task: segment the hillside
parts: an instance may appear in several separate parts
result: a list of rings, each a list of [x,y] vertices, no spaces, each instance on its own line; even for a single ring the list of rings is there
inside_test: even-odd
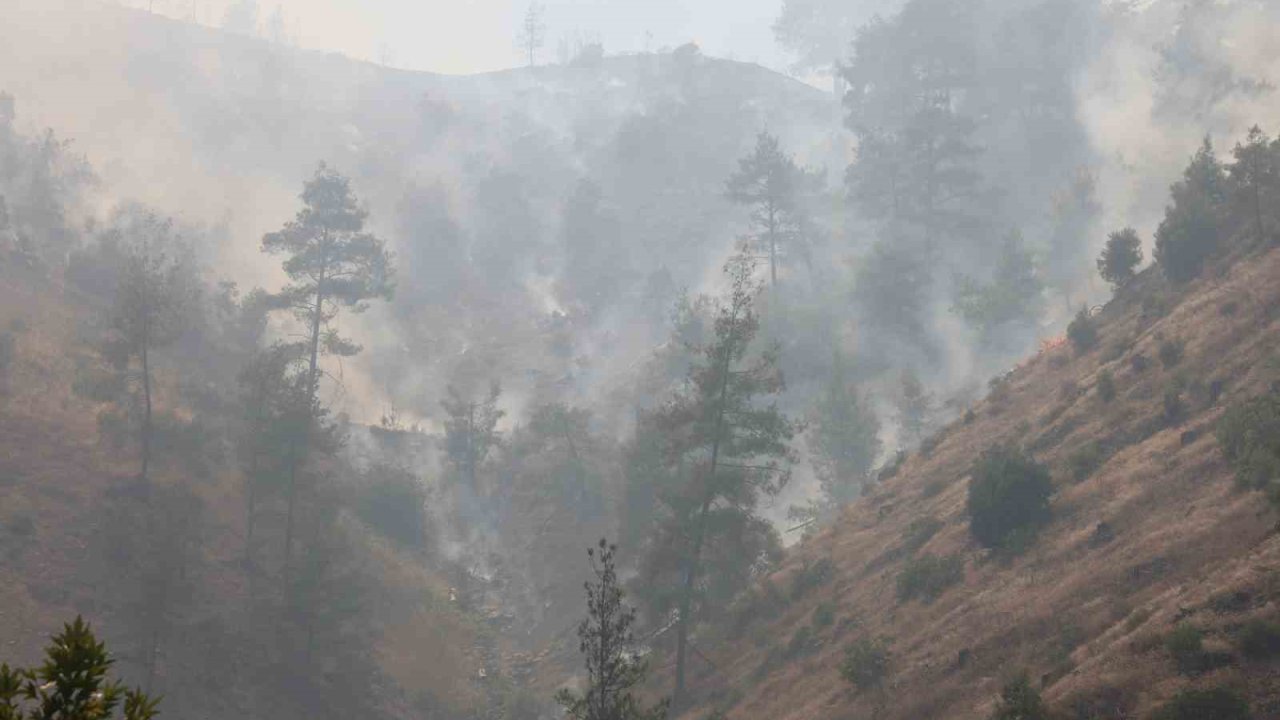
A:
[[[834,526],[806,539],[750,599],[724,613],[741,634],[729,641],[714,633],[702,645],[709,662],[695,663],[702,707],[686,717],[700,717],[719,706],[737,720],[823,718],[986,718],[1005,681],[1025,669],[1048,703],[1075,719],[1142,717],[1183,687],[1227,685],[1242,690],[1259,718],[1280,717],[1280,675],[1273,664],[1246,661],[1231,650],[1244,622],[1280,614],[1280,543],[1274,514],[1260,493],[1239,490],[1214,438],[1214,424],[1228,404],[1272,389],[1280,378],[1280,252],[1272,249],[1175,294],[1150,270],[1101,310],[1099,346],[1080,356],[1065,342],[1049,346],[993,384],[991,394],[909,457],[898,471],[849,508]],[[1054,471],[1053,522],[1025,554],[1006,559],[979,548],[969,534],[965,504],[969,472],[980,450],[1005,441],[1021,444]],[[963,560],[963,578],[932,602],[896,598],[897,579],[913,557],[954,555]],[[884,639],[891,657],[882,690],[859,693],[838,675],[846,647],[860,637]],[[1228,665],[1191,678],[1180,676],[1163,642],[1179,622],[1202,628],[1207,649],[1232,653]],[[1109,404],[1098,398],[1097,379],[1104,370],[1113,373],[1117,393]],[[1169,421],[1164,397],[1178,387],[1183,412]],[[1181,344],[1182,358],[1166,366],[1160,359],[1163,343]],[[823,611],[835,614],[825,627],[814,619]]]

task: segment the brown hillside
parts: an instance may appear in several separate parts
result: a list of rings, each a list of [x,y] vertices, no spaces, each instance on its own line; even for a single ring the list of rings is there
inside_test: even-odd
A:
[[[83,615],[105,639],[120,662],[117,670],[129,682],[142,682],[137,633],[130,630],[130,603],[137,592],[113,574],[121,571],[106,560],[121,539],[137,529],[119,520],[139,511],[136,451],[130,447],[116,449],[100,438],[96,419],[100,407],[72,392],[77,362],[95,361],[78,328],[98,320],[93,308],[55,278],[4,259],[0,267],[0,332],[12,335],[16,351],[0,401],[0,660],[21,666],[39,662],[49,636],[75,615]],[[198,593],[167,621],[154,685],[166,698],[161,710],[181,715],[184,708],[200,706],[213,715],[244,716],[253,708],[268,707],[279,686],[271,664],[272,619],[255,609],[259,601],[248,581],[242,560],[245,536],[243,479],[233,466],[222,467],[210,478],[193,478],[171,462],[160,462],[152,475],[156,487],[186,484],[206,508],[197,555],[191,562]],[[375,678],[390,716],[417,717],[410,705],[427,696],[440,712],[461,714],[481,703],[484,689],[475,679],[482,622],[452,605],[443,571],[357,527],[357,562],[378,582],[368,601],[379,622],[368,628],[380,675]],[[166,382],[161,369],[159,406],[182,412],[167,405]],[[208,666],[220,673],[211,679],[191,670]]]
[[[1081,357],[1065,344],[1043,352],[1006,377],[966,420],[958,420],[906,461],[899,472],[850,508],[836,525],[803,542],[749,603],[730,611],[752,619],[724,639],[711,630],[697,640],[708,661],[695,666],[694,684],[702,704],[686,717],[701,717],[719,707],[735,720],[807,720],[817,718],[986,718],[1006,679],[1025,670],[1049,704],[1073,718],[1140,718],[1185,686],[1232,686],[1248,697],[1258,718],[1280,718],[1280,670],[1246,661],[1231,649],[1234,636],[1246,619],[1280,616],[1280,537],[1272,532],[1276,519],[1259,493],[1239,491],[1213,437],[1214,422],[1230,402],[1262,392],[1280,377],[1280,250],[1271,250],[1175,294],[1150,270],[1100,313],[1101,342]],[[969,534],[965,504],[969,469],[980,450],[1007,441],[1017,441],[1054,470],[1053,522],[1027,552],[1010,560],[980,549]],[[909,529],[932,517],[941,527],[914,555],[961,556],[965,576],[931,603],[897,600],[896,581],[912,554],[904,544]],[[1162,641],[1179,621],[1204,629],[1206,649],[1233,652],[1231,665],[1196,677],[1180,676]],[[846,648],[859,637],[882,638],[892,654],[883,690],[858,692],[838,674]],[[1119,447],[1091,476],[1076,482],[1068,459],[1094,441],[1108,441]],[[834,565],[829,580],[795,599],[795,577],[825,558]],[[1172,386],[1184,388],[1182,420],[1166,422],[1164,393]],[[1118,395],[1110,404],[1100,400],[1094,386],[1101,370],[1112,371]],[[1163,340],[1184,344],[1182,360],[1165,368],[1158,349]],[[834,609],[834,623],[811,625],[816,608]],[[816,638],[807,652],[794,636],[810,626]],[[1146,356],[1147,369],[1136,372],[1133,357]],[[1088,714],[1086,700],[1102,714]]]

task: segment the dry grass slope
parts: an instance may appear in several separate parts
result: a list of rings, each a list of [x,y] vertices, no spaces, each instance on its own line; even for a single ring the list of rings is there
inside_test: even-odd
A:
[[[802,543],[768,582],[785,590],[804,563],[830,558],[835,579],[728,641],[704,640],[710,661],[696,670],[695,684],[704,703],[686,716],[703,718],[715,707],[729,707],[733,720],[986,718],[1005,680],[1026,670],[1049,704],[1071,719],[1141,717],[1185,686],[1231,685],[1248,697],[1258,718],[1280,718],[1280,671],[1241,659],[1196,678],[1180,676],[1162,641],[1178,622],[1203,628],[1207,650],[1226,650],[1246,620],[1280,614],[1280,536],[1272,533],[1276,519],[1259,493],[1238,490],[1213,438],[1213,424],[1229,402],[1263,392],[1280,378],[1280,250],[1272,250],[1196,283],[1175,298],[1150,271],[1101,312],[1097,348],[1078,357],[1067,345],[1048,350],[1018,368],[999,390],[973,408],[974,416],[942,430],[929,456],[913,455],[898,474],[851,507],[836,525]],[[1027,553],[1011,558],[993,557],[970,539],[965,508],[968,469],[981,449],[1007,440],[1019,443],[1054,470],[1053,521]],[[931,603],[896,599],[896,579],[912,555],[905,538],[932,517],[942,525],[914,554],[961,556],[965,576]],[[882,689],[857,692],[838,675],[845,648],[859,636],[886,639],[892,656]],[[835,621],[814,630],[817,650],[784,663],[766,663],[765,658],[811,623],[818,606],[834,609]],[[1094,386],[1104,369],[1113,374],[1117,395],[1110,403],[1099,398]],[[1182,343],[1182,359],[1165,367],[1160,359],[1161,343]],[[1082,448],[1097,468],[1077,481]],[[1165,394],[1179,388],[1174,416],[1167,415]]]

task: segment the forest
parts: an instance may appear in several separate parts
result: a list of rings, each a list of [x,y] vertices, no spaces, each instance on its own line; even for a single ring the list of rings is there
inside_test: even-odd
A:
[[[405,70],[301,46],[283,9],[237,0],[218,13],[181,3],[12,0],[0,12],[0,662],[0,720],[201,717],[583,720],[917,717],[1027,719],[1280,717],[1280,573],[1248,592],[1249,618],[1196,626],[1172,592],[1227,561],[1271,563],[1280,497],[1280,366],[1274,272],[1280,206],[1280,6],[1263,0],[779,0],[769,33],[792,63],[782,71],[705,53],[697,42],[615,52],[589,34],[553,25],[537,3],[519,8],[510,70],[461,75]],[[1196,567],[1171,551],[1123,566],[1149,617],[1179,614],[1147,650],[1174,658],[1153,692],[1114,679],[1117,695],[1083,706],[1070,675],[1093,671],[1081,653],[1143,612],[1127,594],[1118,617],[991,640],[985,627],[945,660],[877,624],[930,626],[961,590],[969,603],[1071,566],[1058,549],[1161,542],[1173,530],[1093,515],[1082,489],[1107,477],[1179,476],[1230,477],[1231,499],[1160,495],[1186,512],[1185,533],[1216,532]],[[921,666],[982,667],[951,699],[906,690]],[[1012,648],[1001,662],[968,653],[987,642]],[[1229,505],[1239,514],[1210,523],[1191,510]],[[813,682],[804,696],[781,681],[794,672]],[[876,556],[860,544],[883,536],[893,547]],[[1127,452],[1164,461],[1156,474]]]

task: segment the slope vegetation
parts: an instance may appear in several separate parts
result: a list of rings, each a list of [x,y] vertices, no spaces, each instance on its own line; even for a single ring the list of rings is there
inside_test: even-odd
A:
[[[1274,535],[1275,516],[1259,493],[1239,489],[1214,437],[1215,422],[1230,403],[1268,391],[1280,378],[1280,250],[1272,249],[1175,294],[1150,270],[1097,314],[1099,341],[1094,349],[1078,354],[1067,341],[1054,344],[995,382],[988,397],[906,459],[897,472],[848,509],[835,526],[806,539],[751,597],[725,612],[733,632],[700,639],[706,660],[697,671],[703,703],[689,718],[726,708],[732,718],[986,718],[1008,680],[1025,672],[1049,705],[1070,718],[1141,718],[1185,687],[1229,687],[1246,696],[1258,717],[1280,717],[1280,678],[1275,665],[1246,659],[1238,649],[1244,624],[1280,614],[1280,536]],[[984,448],[1008,442],[1019,444],[1053,471],[1052,521],[1030,548],[1013,556],[982,550],[970,535],[965,502],[971,466]],[[849,647],[881,647],[888,653],[881,680],[860,690],[839,672]],[[915,597],[900,590],[903,574],[927,556],[935,566],[961,568]],[[1194,627],[1202,634],[1201,662],[1179,663],[1167,640],[1178,626]],[[1111,376],[1115,399],[1100,398],[1099,379]]]

